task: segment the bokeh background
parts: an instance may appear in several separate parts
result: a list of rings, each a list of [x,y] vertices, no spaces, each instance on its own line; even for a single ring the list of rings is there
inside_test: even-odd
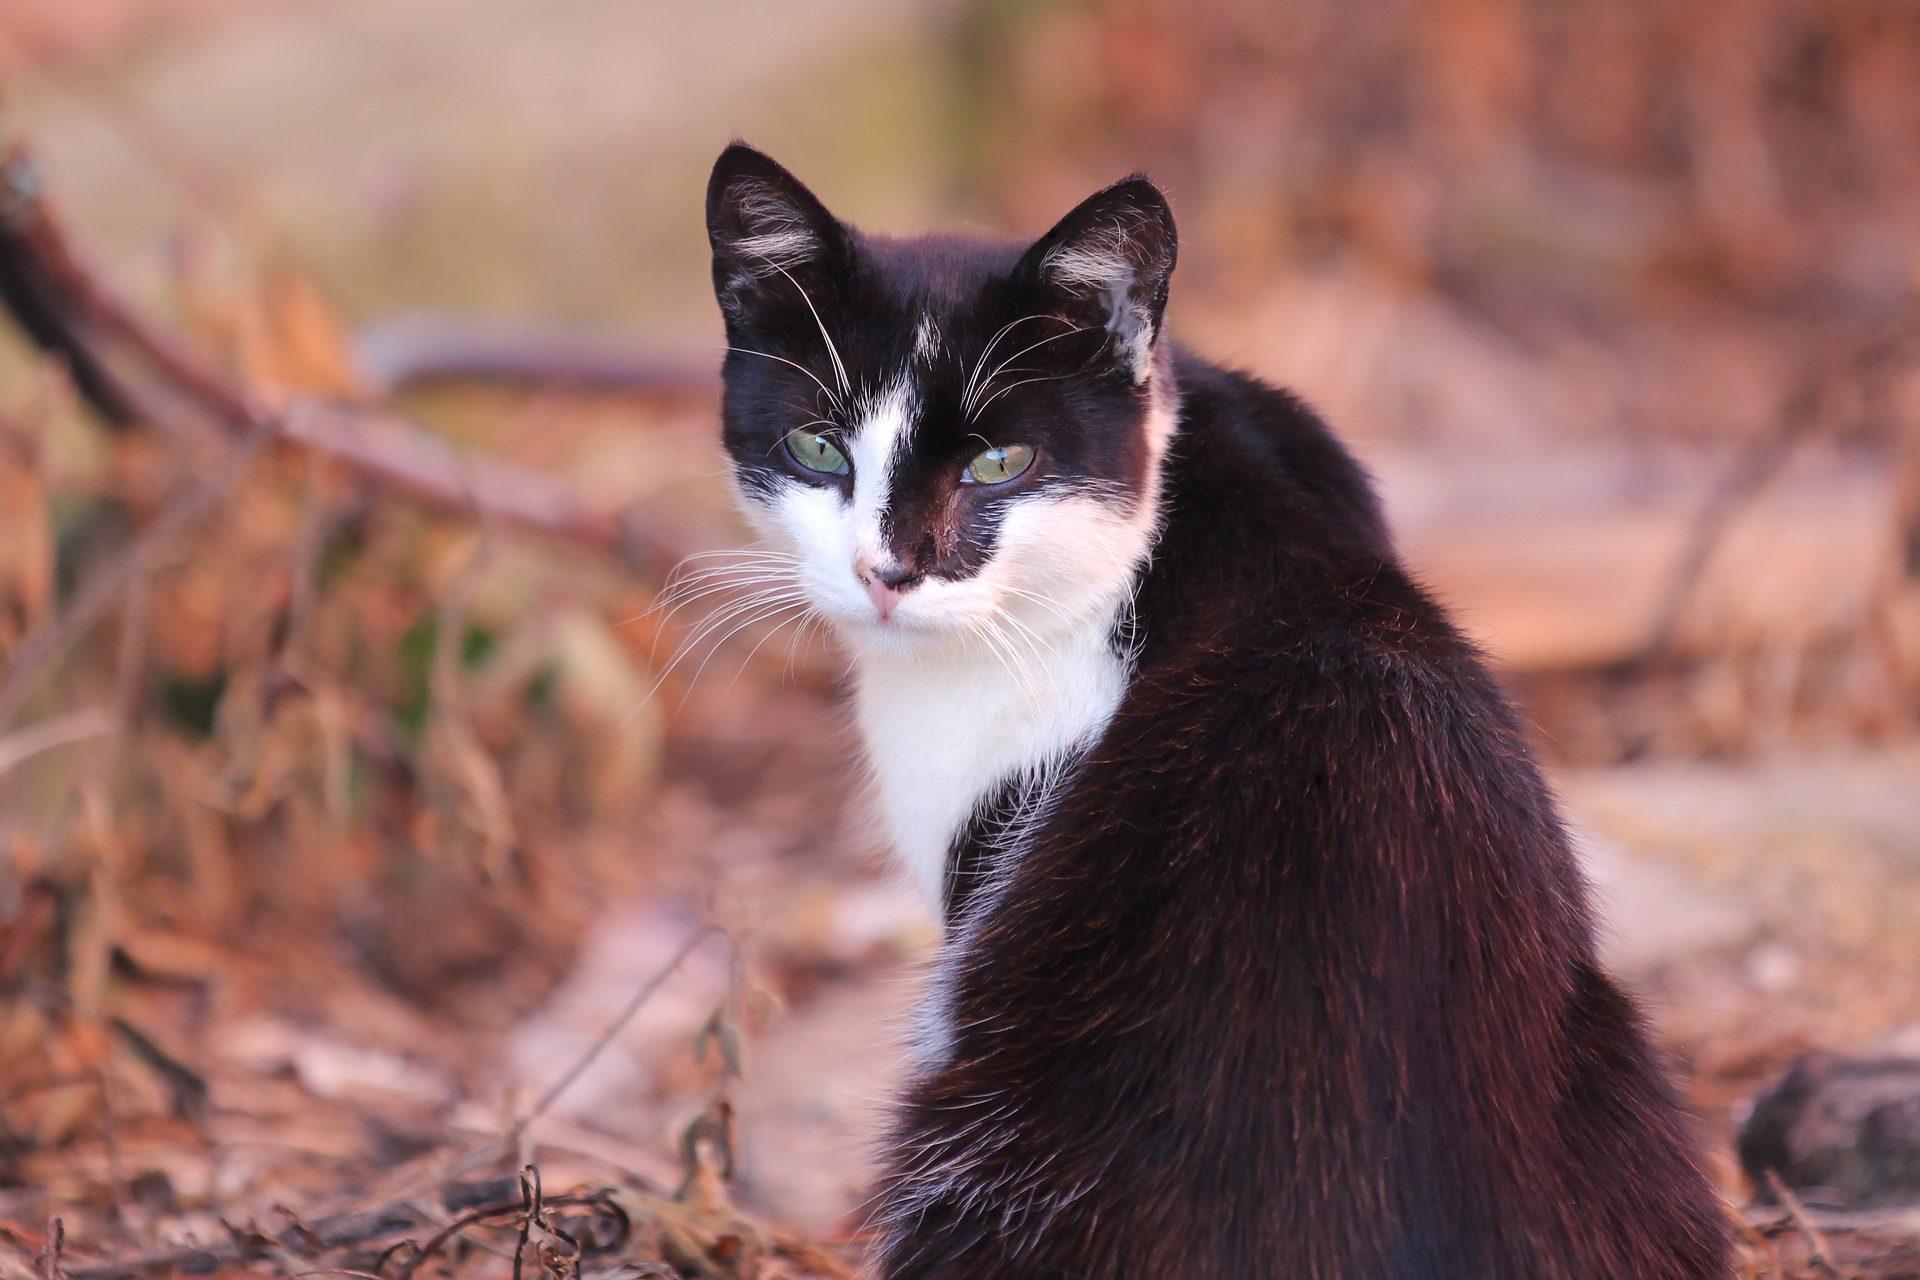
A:
[[[713,438],[718,342],[699,201],[711,157],[738,135],[788,163],[842,216],[874,231],[1036,235],[1091,189],[1143,169],[1169,191],[1183,236],[1171,317],[1181,341],[1295,388],[1324,411],[1380,481],[1404,556],[1485,645],[1535,727],[1598,885],[1612,965],[1646,995],[1736,1203],[1750,1195],[1726,1151],[1744,1102],[1805,1047],[1920,1053],[1920,14],[1897,0],[715,0],[0,0],[0,134],[29,148],[45,203],[95,276],[270,414],[319,398],[369,408],[443,442],[454,494],[485,466],[629,531],[614,541],[529,532],[482,501],[426,501],[331,450],[280,437],[253,454],[165,395],[119,424],[87,406],[65,364],[0,333],[0,665],[15,686],[0,729],[0,1236],[0,1272],[24,1274],[50,1203],[97,1255],[226,1238],[220,1222],[393,1198],[506,1134],[552,1174],[671,1191],[687,1124],[726,1098],[739,1160],[729,1197],[756,1222],[856,1244],[867,1159],[932,926],[867,829],[832,647],[790,618],[757,618],[665,571],[681,554],[739,546]],[[211,484],[205,510],[141,553],[99,617],[25,672],[20,658],[149,532]],[[548,1110],[528,1115],[645,980],[705,921],[724,926]],[[773,1237],[729,1275],[828,1267]]]

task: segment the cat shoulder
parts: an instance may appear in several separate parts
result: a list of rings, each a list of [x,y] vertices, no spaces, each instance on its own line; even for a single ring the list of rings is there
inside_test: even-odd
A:
[[[1386,559],[1393,557],[1393,544],[1372,478],[1320,415],[1294,393],[1249,372],[1217,364],[1176,347],[1174,369],[1180,391],[1182,430],[1190,447],[1203,437],[1243,481],[1298,496],[1320,517],[1318,532],[1361,554]]]

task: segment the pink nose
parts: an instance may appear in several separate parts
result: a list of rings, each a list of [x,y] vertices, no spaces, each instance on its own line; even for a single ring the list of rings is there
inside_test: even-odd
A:
[[[863,558],[856,563],[856,575],[865,586],[883,621],[888,620],[899,605],[905,594],[919,579],[920,575],[906,569],[882,568]]]
[[[867,585],[870,597],[873,601],[883,621],[890,619],[892,613],[903,597],[903,593],[896,588],[887,584],[876,576],[869,576]]]

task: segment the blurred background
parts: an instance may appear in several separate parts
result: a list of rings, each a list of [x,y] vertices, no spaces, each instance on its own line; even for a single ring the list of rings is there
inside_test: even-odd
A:
[[[758,1233],[748,1254],[675,1262],[687,1274],[797,1274],[841,1265],[801,1240],[857,1241],[863,1183],[931,924],[866,827],[832,648],[790,618],[753,615],[673,564],[738,545],[714,438],[718,341],[700,206],[707,165],[737,135],[781,158],[841,216],[873,231],[1035,235],[1098,185],[1143,169],[1169,192],[1183,235],[1171,320],[1182,342],[1295,388],[1327,414],[1379,481],[1405,558],[1485,645],[1535,728],[1598,886],[1612,966],[1646,995],[1736,1203],[1749,1197],[1728,1145],[1747,1100],[1804,1048],[1920,1053],[1920,11],[1900,0],[713,0],[0,0],[0,134],[17,146],[0,211],[28,247],[0,267],[0,293],[77,335],[62,357],[8,326],[0,346],[0,1234],[0,1272],[28,1274],[49,1204],[96,1257],[228,1241],[225,1223],[381,1202],[512,1155],[538,1158],[552,1183],[599,1178],[664,1196],[704,1159],[683,1136],[730,1114],[734,1203]],[[648,978],[706,923],[721,928],[548,1106],[541,1103]],[[64,277],[21,259],[52,227],[75,257]]]

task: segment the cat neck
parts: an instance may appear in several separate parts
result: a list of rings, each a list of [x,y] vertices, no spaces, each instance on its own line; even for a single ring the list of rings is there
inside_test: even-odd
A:
[[[1037,602],[1023,622],[994,634],[959,633],[929,647],[898,647],[844,635],[851,658],[855,710],[885,835],[937,918],[942,920],[950,855],[979,807],[1010,780],[1049,782],[1106,728],[1125,691],[1133,665],[1126,644],[1134,591],[1162,522],[1163,465],[1178,424],[1179,398],[1169,343],[1160,346],[1147,389],[1147,472],[1132,508],[1122,511],[1102,502],[1083,511],[1100,574],[1112,580],[1062,613],[1065,593],[1021,587],[1022,596]]]
[[[887,837],[937,919],[943,919],[949,857],[976,812],[1005,782],[1025,778],[1046,785],[1100,736],[1118,707],[1132,673],[1132,656],[1126,645],[1134,589],[1162,523],[1163,464],[1179,420],[1179,398],[1169,345],[1162,343],[1148,387],[1148,471],[1135,509],[1103,530],[1098,539],[1103,562],[1117,556],[1128,570],[1111,591],[1068,619],[1044,609],[1017,642],[997,644],[982,636],[959,636],[934,649],[902,652],[882,646],[851,644],[855,712]]]
[[[903,864],[939,919],[942,909],[949,852],[981,800],[1006,779],[1021,776],[1046,777],[1097,737],[1117,708],[1131,670],[1126,655],[1113,641],[1124,598],[1104,618],[1096,617],[1013,652],[992,649],[982,642],[951,645],[929,655],[863,651],[854,654],[855,710],[886,831]]]

